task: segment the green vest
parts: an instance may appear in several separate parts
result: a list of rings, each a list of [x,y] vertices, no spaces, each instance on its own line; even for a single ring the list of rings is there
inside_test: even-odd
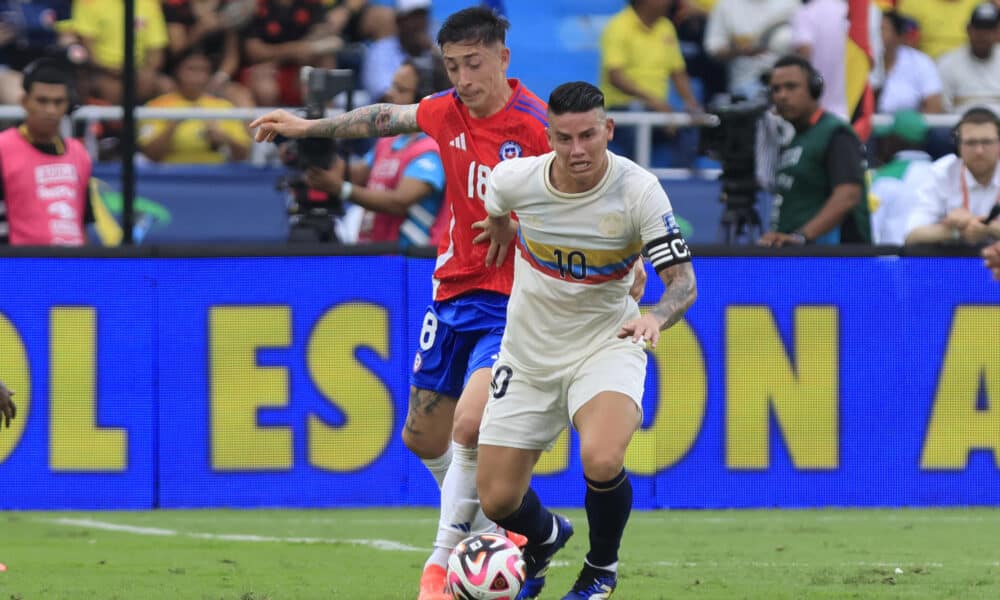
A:
[[[806,130],[797,133],[781,151],[776,176],[776,190],[772,228],[778,232],[791,233],[801,228],[817,214],[830,196],[832,189],[826,169],[827,148],[832,135],[840,128],[855,134],[848,124],[832,114],[824,112],[818,121]],[[860,201],[848,215],[840,229],[839,241],[834,230],[833,239],[828,239],[829,233],[817,240],[821,243],[871,243],[870,220],[866,191],[863,187]]]

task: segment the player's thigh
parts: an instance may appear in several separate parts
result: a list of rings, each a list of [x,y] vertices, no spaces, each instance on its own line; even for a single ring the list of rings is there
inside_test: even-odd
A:
[[[468,361],[468,369],[466,382],[456,408],[453,437],[458,443],[470,447],[477,445],[479,429],[483,413],[489,396],[492,379],[492,367],[499,355],[503,332],[502,328],[495,328],[481,333],[472,346]]]
[[[550,448],[560,433],[569,425],[560,377],[532,377],[502,357],[493,367],[489,396],[480,425],[479,444],[531,450],[544,450]]]
[[[542,451],[491,445],[480,446],[478,457],[477,484],[481,508],[490,519],[501,519],[510,515],[520,506],[521,501],[529,486],[533,468]]]
[[[585,473],[589,478],[601,481],[613,478],[620,471],[629,442],[642,420],[641,403],[645,380],[646,358],[644,350],[625,340],[596,352],[581,364],[568,387],[567,395],[570,418],[580,437],[580,451]]]

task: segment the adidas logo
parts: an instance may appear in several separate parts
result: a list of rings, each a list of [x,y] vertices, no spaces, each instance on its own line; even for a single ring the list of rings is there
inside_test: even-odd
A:
[[[449,142],[449,146],[463,150],[467,150],[464,132]]]

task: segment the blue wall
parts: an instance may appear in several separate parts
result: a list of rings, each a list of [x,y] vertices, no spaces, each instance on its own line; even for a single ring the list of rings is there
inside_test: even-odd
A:
[[[428,474],[400,443],[414,339],[429,291],[432,260],[395,257],[265,257],[165,259],[0,258],[0,280],[9,283],[0,297],[0,376],[18,392],[19,417],[0,434],[0,508],[126,508],[217,506],[334,506],[435,504],[437,492]],[[644,403],[645,421],[628,457],[638,507],[861,506],[1000,504],[1000,284],[991,281],[978,259],[875,258],[696,258],[700,297],[684,322],[673,329],[651,358]],[[581,505],[581,473],[574,439],[568,438],[542,460],[536,482],[541,496],[555,505]],[[661,284],[651,280],[645,299],[655,303]]]

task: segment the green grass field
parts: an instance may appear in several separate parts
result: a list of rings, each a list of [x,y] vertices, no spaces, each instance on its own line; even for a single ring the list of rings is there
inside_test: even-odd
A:
[[[436,524],[436,512],[421,509],[373,510],[305,510],[98,512],[8,512],[0,516],[0,561],[9,568],[0,574],[0,600],[109,599],[414,599],[417,580]],[[1000,510],[935,510],[685,511],[634,512],[624,542],[618,599],[781,599],[1000,598]],[[587,547],[586,519],[581,511],[567,511],[578,533],[557,557],[544,598],[561,598],[572,582]]]

